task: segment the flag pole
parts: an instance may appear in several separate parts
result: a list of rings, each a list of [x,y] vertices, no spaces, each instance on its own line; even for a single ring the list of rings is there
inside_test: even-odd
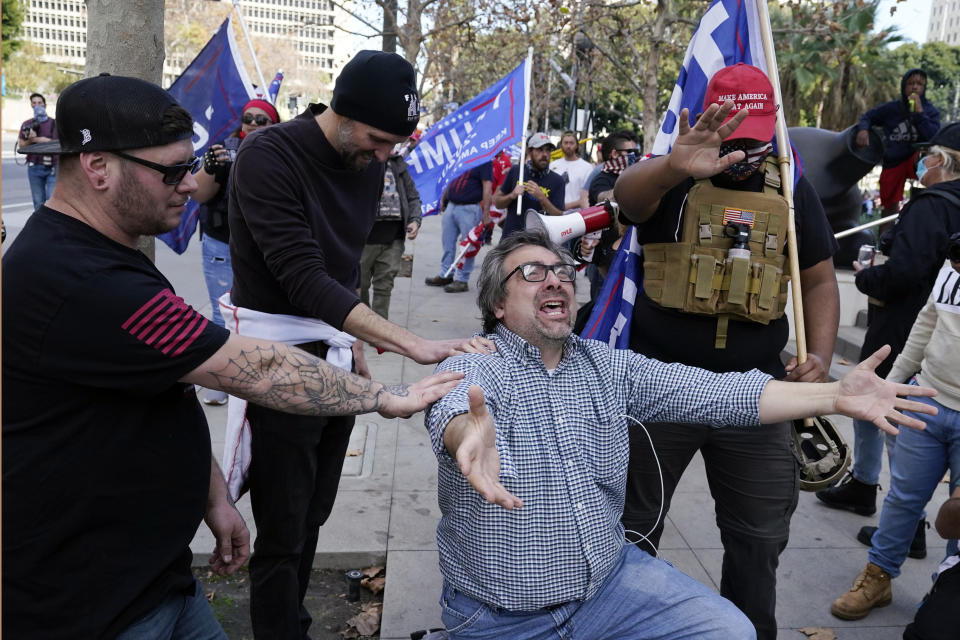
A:
[[[233,0],[233,6],[236,11],[242,30],[247,42],[260,82],[260,86],[264,92],[268,92],[268,87],[266,83],[253,46],[252,40],[249,34],[240,5],[240,0]],[[268,94],[264,93],[265,97]]]
[[[788,254],[791,276],[791,285],[798,364],[804,363],[808,358],[799,271],[793,191],[793,183],[794,169],[792,161],[792,152],[784,116],[776,55],[773,44],[772,29],[766,0],[757,0],[763,48],[769,77],[774,93],[774,100],[777,105],[776,124],[776,138],[778,149],[778,160],[781,170],[781,184],[783,196],[788,202],[788,217],[787,234]]]
[[[526,138],[529,121],[530,99],[531,86],[530,85],[532,66],[533,47],[529,47],[524,72],[525,79],[524,84],[525,88],[522,136],[519,162],[518,185],[522,185],[525,165]],[[517,199],[517,215],[522,216],[523,191]]]

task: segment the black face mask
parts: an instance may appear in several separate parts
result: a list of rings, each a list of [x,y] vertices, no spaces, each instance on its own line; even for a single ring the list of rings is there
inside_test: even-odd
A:
[[[743,151],[746,156],[744,160],[728,167],[723,173],[726,178],[735,182],[744,181],[757,171],[772,148],[772,144],[768,143],[755,146],[748,140],[732,140],[721,143],[718,156],[723,157],[735,151]]]

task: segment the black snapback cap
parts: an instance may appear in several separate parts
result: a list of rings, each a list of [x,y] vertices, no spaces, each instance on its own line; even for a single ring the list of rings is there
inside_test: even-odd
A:
[[[420,105],[416,85],[415,71],[411,64],[397,54],[380,51],[364,50],[358,53],[344,67],[336,81],[330,106],[335,113],[398,136],[409,136],[415,129],[420,117]]]
[[[960,122],[944,125],[929,141],[915,144],[915,148],[922,149],[928,148],[935,145],[949,148],[955,150],[960,151]]]
[[[162,127],[164,114],[170,106],[181,106],[169,93],[157,85],[140,79],[103,73],[95,77],[83,79],[68,86],[58,97],[56,111],[56,124],[59,140],[20,147],[18,152],[26,154],[70,154],[95,151],[109,151],[161,146],[192,137],[192,132],[165,132]]]

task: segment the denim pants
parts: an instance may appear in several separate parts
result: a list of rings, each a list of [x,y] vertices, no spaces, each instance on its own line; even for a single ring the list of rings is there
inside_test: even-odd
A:
[[[780,554],[787,545],[790,520],[799,500],[798,463],[793,453],[790,422],[752,427],[721,427],[667,423],[646,423],[662,470],[663,494],[662,516],[657,520],[661,507],[661,476],[644,432],[635,426],[630,429],[630,456],[623,524],[629,530],[648,535],[653,546],[658,544],[674,492],[684,471],[698,450],[702,455],[724,550],[720,594],[731,601],[751,619],[760,640],[772,640],[777,637],[776,609],[776,574]],[[645,543],[641,548],[653,551]]]
[[[912,397],[909,398],[938,408],[940,414],[933,416],[903,412],[926,422],[926,430],[901,428],[896,438],[895,450],[892,458],[891,485],[883,504],[877,530],[874,534],[868,560],[881,567],[893,577],[900,575],[900,568],[906,557],[918,523],[926,506],[947,469],[951,471],[950,486],[955,488],[960,482],[960,412],[947,408],[930,398]]]
[[[204,275],[212,307],[211,315],[213,322],[222,327],[226,326],[219,307],[219,297],[231,290],[233,277],[229,248],[229,245],[204,234],[202,242],[202,255]]]
[[[168,596],[158,607],[118,635],[116,640],[226,640],[227,636],[216,619],[199,582],[195,582],[195,591],[191,597],[180,594]]]
[[[860,482],[870,485],[878,485],[882,464],[882,455],[885,442],[887,447],[888,461],[892,467],[892,459],[896,437],[880,430],[872,422],[854,419],[854,460],[851,471],[852,476]]]
[[[597,594],[584,601],[575,601],[535,611],[509,611],[489,606],[455,590],[445,581],[441,598],[442,620],[452,640],[521,638],[525,640],[655,640],[747,640],[755,638],[754,628],[746,617],[729,602],[707,587],[667,564],[626,543],[615,567]]]
[[[470,230],[480,223],[482,218],[482,209],[480,204],[455,204],[451,202],[447,204],[442,217],[442,243],[443,251],[439,276],[445,276],[448,269],[454,262],[459,246],[458,241],[466,237]],[[455,269],[454,280],[462,282],[468,282],[474,265],[475,257],[465,260],[463,270]]]
[[[361,302],[369,306],[378,314],[384,318],[388,318],[389,307],[394,281],[400,268],[402,255],[405,242],[403,238],[399,238],[388,244],[368,244],[364,247],[360,264],[360,283],[359,294]],[[373,290],[371,305],[370,290],[371,286]]]
[[[28,178],[30,186],[34,210],[38,209],[47,200],[52,196],[56,180],[57,168],[40,164],[28,165]]]

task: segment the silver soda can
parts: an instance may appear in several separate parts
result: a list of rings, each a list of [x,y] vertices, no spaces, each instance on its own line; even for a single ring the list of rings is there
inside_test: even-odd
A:
[[[858,262],[864,266],[873,266],[874,259],[876,251],[875,247],[873,245],[865,244],[860,247],[858,255]]]

